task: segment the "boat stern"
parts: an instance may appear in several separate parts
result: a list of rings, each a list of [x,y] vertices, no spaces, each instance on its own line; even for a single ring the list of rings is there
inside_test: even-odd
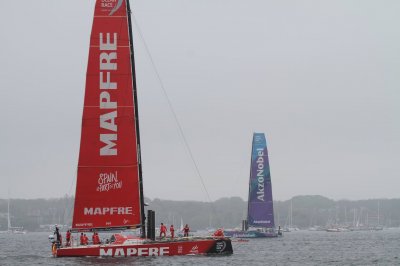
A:
[[[217,240],[216,240],[206,254],[208,255],[212,255],[231,254],[233,253],[232,242],[231,244],[231,239],[227,238],[222,238]]]

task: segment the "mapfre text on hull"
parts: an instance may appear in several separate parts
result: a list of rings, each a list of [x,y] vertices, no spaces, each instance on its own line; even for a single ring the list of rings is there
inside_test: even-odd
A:
[[[57,249],[56,254],[57,257],[77,257],[81,256],[104,257],[126,257],[149,256],[165,256],[188,255],[231,254],[233,253],[231,241],[230,239],[223,237],[218,238],[208,237],[189,238],[185,238],[172,240],[156,241],[138,239],[133,241],[128,240],[124,243],[120,244],[107,244],[93,245],[70,247],[66,247]]]

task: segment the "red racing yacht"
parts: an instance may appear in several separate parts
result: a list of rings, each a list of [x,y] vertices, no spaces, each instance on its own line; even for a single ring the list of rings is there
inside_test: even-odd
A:
[[[162,256],[185,255],[191,255],[224,254],[232,254],[232,249],[231,242],[228,238],[207,237],[177,238],[173,240],[163,240],[157,241],[149,239],[145,239],[132,236],[126,236],[119,234],[112,235],[110,244],[90,245],[85,246],[67,247],[57,249],[56,257],[69,257],[88,256],[101,257],[105,256],[116,257],[143,256]]]
[[[87,256],[152,256],[202,254],[229,254],[233,252],[230,239],[223,236],[197,237],[155,240],[154,231],[154,212],[149,210],[146,221],[144,205],[137,94],[131,24],[131,13],[129,0],[96,0],[90,43],[83,113],[75,199],[71,233],[106,232],[140,228],[141,237],[113,234],[107,243],[82,245],[74,243],[68,246],[53,245],[53,254],[58,257]],[[147,235],[145,222],[147,222]]]

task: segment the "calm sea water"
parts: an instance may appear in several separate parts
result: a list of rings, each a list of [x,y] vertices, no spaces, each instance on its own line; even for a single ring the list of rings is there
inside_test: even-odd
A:
[[[335,233],[302,231],[286,233],[283,238],[273,239],[257,239],[246,242],[233,242],[234,254],[227,256],[188,256],[137,258],[53,258],[50,254],[50,245],[47,239],[48,233],[29,233],[25,235],[16,235],[0,234],[0,265],[126,265],[237,265],[243,266],[248,265],[380,265],[400,265],[400,229],[371,232],[347,232]]]

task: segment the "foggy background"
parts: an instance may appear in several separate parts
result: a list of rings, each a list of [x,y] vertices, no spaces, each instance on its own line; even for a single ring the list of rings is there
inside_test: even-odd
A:
[[[138,30],[138,24],[172,103],[212,200],[237,195],[247,200],[252,132],[265,132],[268,145],[274,199],[283,200],[298,195],[319,194],[335,199],[399,198],[400,128],[400,92],[399,88],[400,60],[399,1],[340,1],[190,0],[134,0],[131,4],[137,24],[133,25],[141,126],[145,197],[178,200],[208,200],[184,145]],[[89,40],[93,16],[94,1],[70,0],[0,1],[0,198],[22,198],[57,197],[74,194]]]

